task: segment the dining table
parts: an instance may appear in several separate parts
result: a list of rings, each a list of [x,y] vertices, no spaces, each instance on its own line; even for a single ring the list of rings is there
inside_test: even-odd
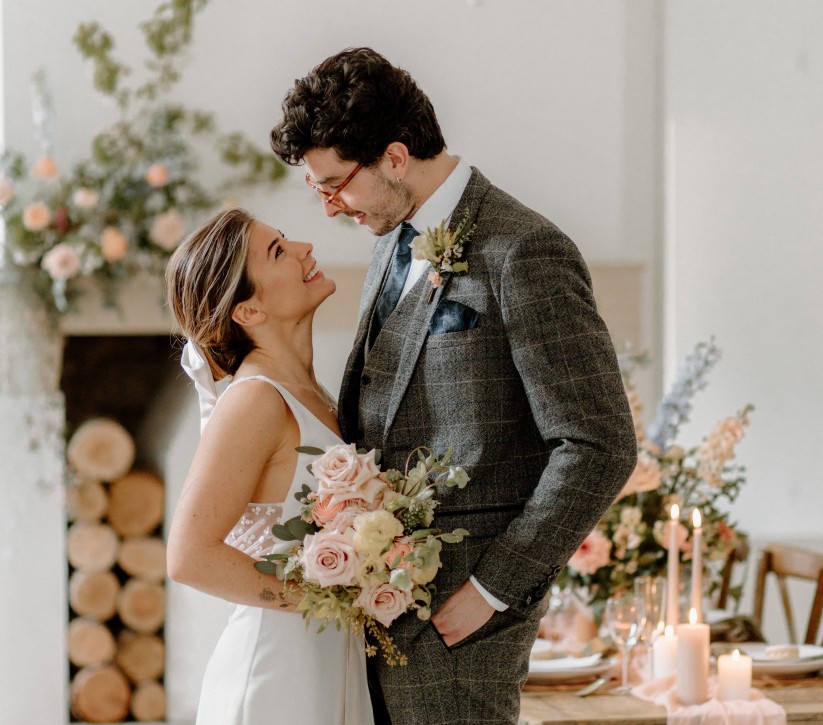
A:
[[[583,697],[576,694],[582,686],[558,685],[531,685],[527,683],[522,694],[519,725],[667,725],[666,710],[661,706],[630,694],[615,694],[613,688],[604,687],[593,694]],[[786,709],[788,723],[823,723],[823,676],[797,679],[756,678],[752,684],[766,696]]]

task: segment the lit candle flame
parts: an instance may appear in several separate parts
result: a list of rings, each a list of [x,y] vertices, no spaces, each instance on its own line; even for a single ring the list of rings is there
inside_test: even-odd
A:
[[[690,624],[696,624],[697,622],[697,613],[696,608],[692,607],[689,612],[689,620]]]
[[[676,504],[676,503],[672,505],[671,512],[671,520],[675,520],[679,518],[680,512],[678,504]]]
[[[692,522],[694,528],[700,528],[702,525],[702,518],[699,509],[694,508],[692,514]]]
[[[672,625],[667,625],[665,628],[665,637],[670,638],[674,636],[674,629]]]
[[[740,658],[740,653],[738,649],[734,649],[731,655],[732,659],[736,661]]]

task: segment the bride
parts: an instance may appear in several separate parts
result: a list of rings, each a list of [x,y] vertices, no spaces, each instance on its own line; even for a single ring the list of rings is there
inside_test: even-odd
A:
[[[204,678],[197,719],[197,725],[263,725],[298,722],[304,725],[370,725],[373,721],[366,679],[364,643],[344,629],[328,628],[318,635],[314,626],[307,626],[278,578],[257,571],[252,564],[281,545],[271,535],[271,525],[299,514],[300,503],[293,496],[304,484],[317,485],[306,469],[307,457],[295,450],[299,445],[321,447],[340,443],[334,401],[314,377],[312,350],[312,321],[316,308],[335,291],[335,284],[318,269],[309,243],[286,240],[283,234],[236,208],[219,213],[180,245],[171,258],[166,273],[169,304],[187,341],[181,363],[195,382],[201,401],[202,435],[173,517],[168,538],[168,566],[171,579],[236,604],[209,663]],[[218,399],[215,379],[231,379]]]

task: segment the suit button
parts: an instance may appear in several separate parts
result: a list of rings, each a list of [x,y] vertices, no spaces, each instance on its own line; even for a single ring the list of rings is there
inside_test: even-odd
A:
[[[371,378],[367,375],[363,375],[361,378],[361,384],[362,386],[366,386],[371,382]]]

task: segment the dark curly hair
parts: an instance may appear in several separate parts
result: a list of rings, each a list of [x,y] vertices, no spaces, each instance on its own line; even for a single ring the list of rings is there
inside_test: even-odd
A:
[[[325,60],[302,79],[298,79],[282,103],[283,119],[271,132],[271,148],[288,165],[298,165],[308,151],[317,148],[334,148],[342,160],[370,166],[377,162],[389,144],[396,141],[404,143],[413,158],[430,159],[445,149],[445,142],[431,102],[406,71],[394,66],[384,57],[370,48],[349,48]]]
[[[247,268],[248,247],[253,217],[243,209],[230,209],[218,213],[183,241],[170,258],[166,270],[167,301],[182,334],[200,346],[207,358],[215,379],[235,374],[243,359],[255,346],[245,331],[231,316],[235,306],[253,296],[255,289]]]

